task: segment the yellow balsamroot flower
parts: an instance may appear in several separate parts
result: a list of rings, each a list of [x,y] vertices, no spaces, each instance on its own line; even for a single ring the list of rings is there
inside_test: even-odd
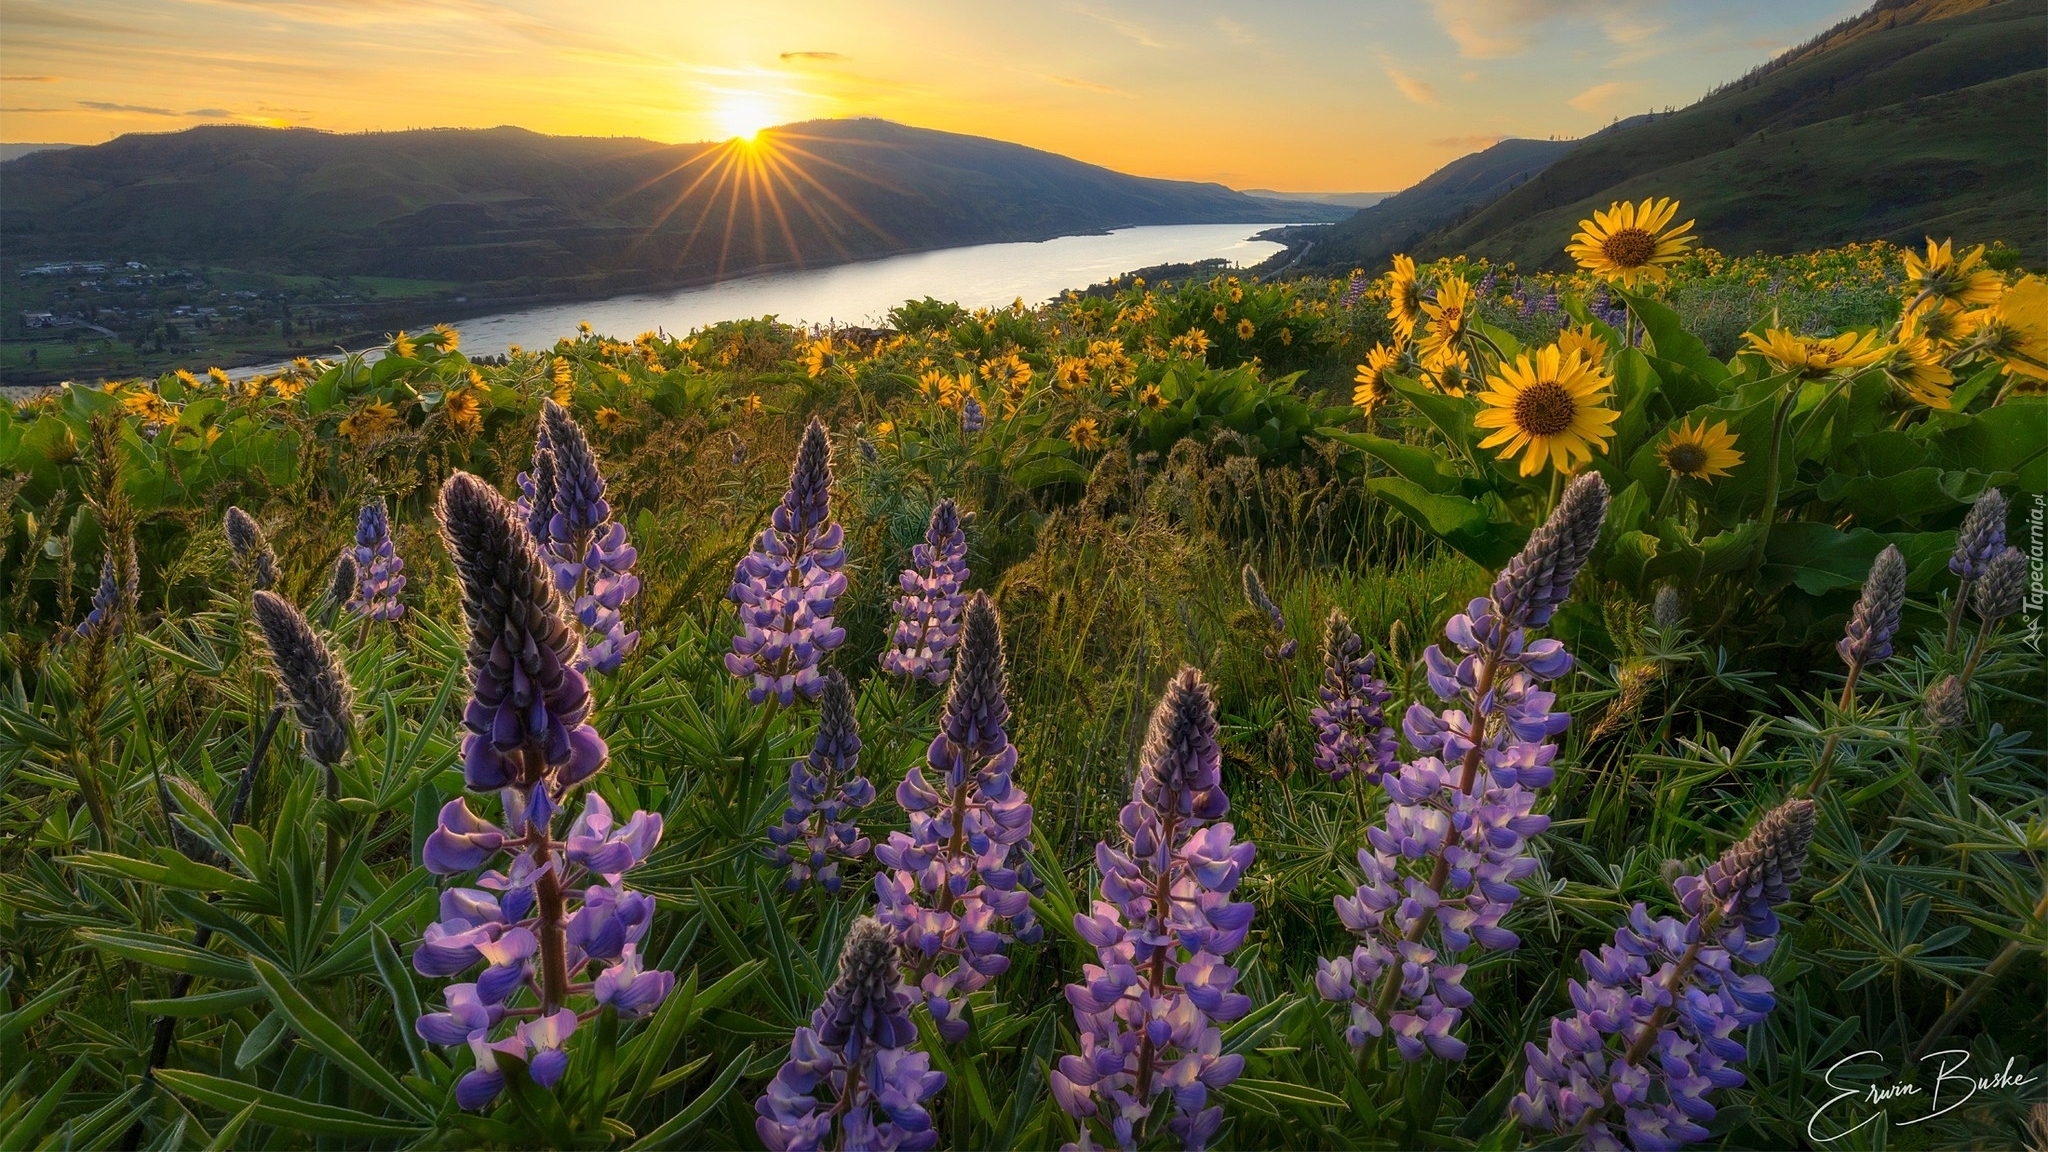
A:
[[[1212,309],[1212,317],[1216,322],[1221,323],[1226,322],[1228,317],[1228,310],[1224,304],[1219,303]]]
[[[952,377],[950,373],[934,368],[921,373],[917,382],[918,391],[928,399],[936,403],[941,402],[943,397],[951,387]]]
[[[402,358],[411,358],[415,355],[416,347],[414,341],[401,329],[393,338],[391,345],[393,354]]]
[[[879,438],[889,436],[894,430],[894,422],[885,420],[872,425],[870,429],[873,435]]]
[[[551,395],[555,402],[565,407],[569,406],[573,398],[574,386],[573,368],[565,357],[555,357],[552,362],[551,375]]]
[[[1243,299],[1244,293],[1241,287],[1233,285],[1229,291],[1229,298],[1232,303],[1240,303]]]
[[[310,372],[312,368],[312,364],[309,358],[301,356],[295,358],[292,362],[293,370],[301,373]]]
[[[2002,361],[2009,372],[2039,380],[2048,380],[2048,284],[2038,276],[2029,275],[2003,292],[1997,303],[1972,314],[1972,346]]]
[[[1406,255],[1396,254],[1392,260],[1392,270],[1385,276],[1389,303],[1387,315],[1401,341],[1412,339],[1416,328],[1422,318],[1422,293],[1414,261]]]
[[[437,323],[431,330],[432,335],[439,350],[445,353],[455,352],[459,348],[460,340],[459,333],[451,326],[445,323]]]
[[[1582,326],[1567,328],[1560,331],[1555,343],[1562,353],[1577,353],[1590,364],[1600,365],[1605,363],[1610,350],[1604,338],[1597,334],[1592,324],[1588,323]]]
[[[1157,384],[1149,384],[1140,390],[1136,397],[1139,403],[1154,411],[1163,409],[1166,403],[1161,390]]]
[[[1186,332],[1171,341],[1171,350],[1188,359],[1198,359],[1206,356],[1209,346],[1209,339],[1206,331],[1200,328],[1191,328]]]
[[[1906,310],[1901,327],[1901,342],[1916,338],[1924,339],[1945,352],[1951,351],[1961,342],[1972,323],[1971,318],[1974,314],[1958,308],[1945,306],[1940,301],[1930,300]]]
[[[1915,304],[1927,301],[1939,301],[1945,306],[1971,306],[1991,303],[1997,300],[2003,287],[2002,279],[1996,271],[1980,267],[1985,249],[1982,244],[1958,259],[1954,256],[1951,241],[1936,242],[1928,236],[1925,260],[1909,249],[1903,254],[1907,287],[1917,292]]]
[[[1667,274],[1664,266],[1678,262],[1697,238],[1686,234],[1694,220],[1668,228],[1680,205],[1674,199],[1643,200],[1640,205],[1615,201],[1606,212],[1596,211],[1592,219],[1583,221],[1566,250],[1584,270],[1632,289],[1642,279],[1661,281]]]
[[[591,324],[587,321],[579,321],[577,326],[580,334],[587,335],[591,334],[593,330]]]
[[[152,391],[138,391],[122,398],[121,404],[128,413],[137,417],[145,427],[158,427],[169,424],[177,419],[179,408],[167,401],[160,395]]]
[[[443,400],[449,422],[464,434],[474,434],[482,429],[481,405],[474,394],[466,390],[449,391]]]
[[[1377,344],[1368,353],[1367,362],[1356,366],[1355,385],[1353,395],[1353,405],[1362,409],[1367,416],[1393,395],[1386,377],[1399,358],[1396,350],[1384,344]]]
[[[1579,357],[1561,355],[1555,346],[1520,355],[1489,380],[1491,387],[1477,395],[1482,407],[1473,420],[1478,427],[1498,429],[1479,446],[1500,449],[1501,460],[1509,460],[1521,452],[1520,474],[1535,475],[1548,463],[1565,473],[1592,459],[1595,451],[1604,451],[1619,414],[1606,407],[1612,378]]]
[[[1099,433],[1097,421],[1091,416],[1085,416],[1076,420],[1070,427],[1066,439],[1077,450],[1087,452],[1099,450],[1103,444],[1103,439]]]
[[[177,369],[174,373],[174,377],[187,388],[196,389],[200,386],[197,377],[187,369]]]
[[[762,407],[762,400],[758,392],[748,395],[739,402],[740,410],[747,412],[759,412]]]
[[[361,409],[341,421],[338,431],[360,446],[370,444],[387,437],[397,429],[400,423],[396,411],[388,404],[381,400],[373,400]]]
[[[1000,357],[984,362],[980,369],[982,375],[1007,389],[1014,388],[1020,390],[1029,384],[1033,376],[1033,367],[1013,350]]]
[[[1740,464],[1745,455],[1734,448],[1738,438],[1727,431],[1726,420],[1709,425],[1703,416],[1697,426],[1682,420],[1657,449],[1658,459],[1675,478],[1708,479],[1729,474],[1728,470]]]
[[[489,392],[489,386],[480,372],[472,366],[467,373],[468,386],[480,392]]]
[[[1248,318],[1241,318],[1236,326],[1236,334],[1240,340],[1250,340],[1256,332],[1255,324]]]
[[[1279,332],[1279,339],[1283,346],[1291,346],[1293,339],[1293,332],[1290,328],[1282,327]]]
[[[1447,275],[1437,286],[1434,300],[1426,300],[1420,305],[1429,318],[1427,333],[1420,343],[1425,355],[1442,356],[1452,350],[1465,331],[1471,317],[1472,297],[1470,286],[1461,278]]]
[[[211,384],[225,389],[230,383],[230,379],[226,371],[216,366],[207,369],[207,378]]]
[[[1063,392],[1071,392],[1087,384],[1090,376],[1090,362],[1082,357],[1064,356],[1056,361],[1053,374],[1056,385]]]
[[[1779,370],[1798,372],[1802,380],[1818,380],[1842,371],[1864,368],[1878,363],[1886,357],[1886,347],[1880,343],[1875,333],[1846,332],[1832,337],[1806,337],[1790,331],[1772,328],[1762,337],[1746,332],[1744,337],[1754,351]]]
[[[303,379],[297,377],[281,375],[272,379],[269,384],[279,397],[288,400],[295,398],[303,389],[304,385]]]
[[[1426,354],[1420,358],[1420,365],[1433,375],[1436,386],[1440,392],[1452,396],[1464,396],[1471,381],[1471,363],[1469,354],[1463,349],[1453,347]]]

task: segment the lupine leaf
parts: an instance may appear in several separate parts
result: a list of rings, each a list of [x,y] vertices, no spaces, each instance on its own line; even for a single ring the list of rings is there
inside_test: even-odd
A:
[[[295,1131],[341,1136],[386,1137],[416,1137],[427,1131],[419,1125],[346,1108],[314,1102],[211,1075],[180,1069],[160,1069],[157,1078],[173,1091],[224,1112],[235,1113],[252,1108],[251,1118],[265,1124]]]
[[[628,1152],[639,1152],[676,1146],[673,1142],[692,1128],[723,1101],[746,1070],[754,1049],[750,1045],[728,1062],[710,1086],[688,1105],[629,1146]]]
[[[427,1120],[436,1112],[364,1049],[348,1031],[318,1009],[280,968],[258,957],[251,957],[248,963],[280,1012],[285,1013],[293,1028],[305,1042],[347,1071],[352,1077],[414,1115]]]

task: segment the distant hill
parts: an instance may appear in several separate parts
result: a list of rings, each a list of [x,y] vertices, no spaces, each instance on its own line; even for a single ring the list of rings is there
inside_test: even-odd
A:
[[[1255,198],[1341,206],[1356,209],[1368,208],[1395,194],[1390,192],[1314,193],[1286,192],[1267,189],[1244,189],[1244,193]]]
[[[496,294],[601,290],[715,277],[767,266],[823,264],[893,252],[1002,241],[1027,241],[1131,225],[1326,220],[1346,214],[1346,208],[1256,199],[1217,185],[1135,177],[1019,145],[866,119],[803,122],[765,131],[752,143],[666,145],[641,139],[551,137],[512,127],[341,135],[302,129],[208,126],[171,134],[124,136],[104,144],[33,154],[0,166],[0,239],[11,262],[56,257],[172,260],[277,273],[398,277],[482,286]]]
[[[1334,273],[1383,265],[1396,252],[1409,249],[1434,230],[1492,202],[1538,174],[1575,146],[1575,142],[1509,139],[1453,161],[1410,188],[1386,197],[1333,226],[1310,229],[1290,229],[1279,234],[1294,252],[1274,257],[1277,263],[1293,262],[1292,271]]]
[[[66,149],[76,146],[68,143],[23,143],[0,143],[0,164],[36,152]]]
[[[1533,178],[1418,246],[1418,256],[1466,253],[1533,266],[1563,266],[1562,248],[1580,219],[1618,199],[1677,196],[1706,244],[1725,251],[1799,251],[1847,241],[1880,238],[1915,244],[1926,234],[1975,242],[2000,239],[2020,247],[2033,265],[2048,259],[2044,198],[2048,172],[2048,2],[2035,0],[1888,0],[1683,110],[1579,143]]]

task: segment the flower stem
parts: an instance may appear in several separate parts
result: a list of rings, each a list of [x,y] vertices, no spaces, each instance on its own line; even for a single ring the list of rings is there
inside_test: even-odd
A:
[[[1806,797],[1816,797],[1827,779],[1840,738],[1842,728],[1838,725],[1832,726],[1817,763],[1816,772],[1803,792]],[[1850,665],[1850,669],[1838,702],[1838,711],[1846,715],[1853,706],[1855,689],[1863,663],[1859,661]]]

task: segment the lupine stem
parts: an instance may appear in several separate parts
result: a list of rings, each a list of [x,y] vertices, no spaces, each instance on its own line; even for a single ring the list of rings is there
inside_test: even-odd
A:
[[[2018,938],[2009,941],[1979,975],[1956,999],[1928,1031],[1909,1056],[1915,1060],[1923,1058],[1953,1027],[1984,993],[2018,958],[2024,946]],[[2048,890],[2043,895],[2032,910],[2034,919],[2048,918]]]
[[[1817,797],[1821,788],[1826,782],[1841,735],[1841,726],[1832,726],[1817,763],[1815,774],[1801,793],[1808,797]],[[1851,664],[1836,710],[1846,716],[1853,705],[1855,689],[1862,667],[1861,661]]]

